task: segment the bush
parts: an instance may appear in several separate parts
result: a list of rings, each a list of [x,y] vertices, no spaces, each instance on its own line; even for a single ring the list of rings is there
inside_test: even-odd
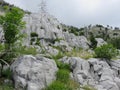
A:
[[[1,44],[0,45],[0,52],[5,50],[5,46]]]
[[[69,71],[67,70],[61,69],[57,72],[56,76],[57,74],[57,80],[63,82],[63,83],[67,83],[69,79],[70,75],[69,77]]]
[[[36,49],[32,47],[21,47],[21,49],[17,52],[21,54],[21,55],[25,55],[23,54],[28,55],[36,55],[37,53]]]
[[[13,85],[9,84],[1,84],[0,82],[0,90],[14,90]]]
[[[35,32],[31,32],[30,36],[33,37],[38,37],[38,34]]]
[[[102,47],[97,47],[95,50],[96,57],[99,58],[103,58],[110,59],[117,56],[118,54],[118,50],[110,44],[106,44],[104,45],[100,46]]]
[[[95,49],[97,45],[97,41],[96,41],[94,36],[91,32],[90,36],[90,40],[91,44],[90,47],[94,49]]]
[[[63,57],[64,56],[62,52],[58,51],[60,52],[56,55],[54,55],[53,54],[52,59],[57,60]]]
[[[108,40],[108,43],[112,44],[112,45],[118,49],[120,49],[120,38],[115,38]]]
[[[12,77],[12,73],[10,69],[9,68],[7,69],[2,71],[2,77],[4,77],[8,79],[11,79]]]
[[[59,69],[63,69],[70,70],[70,65],[65,63],[59,62],[61,61],[56,61],[57,66]]]
[[[68,90],[78,90],[78,88],[80,88],[79,83],[75,81],[70,79],[67,83],[67,86]],[[80,90],[81,90],[82,89],[80,89]]]
[[[44,90],[68,90],[65,86],[64,84],[59,81],[56,81],[54,82],[49,86]]]
[[[65,55],[69,57],[79,57],[85,59],[93,58],[94,54],[91,53],[86,50],[80,49],[74,49],[70,52],[65,52]]]

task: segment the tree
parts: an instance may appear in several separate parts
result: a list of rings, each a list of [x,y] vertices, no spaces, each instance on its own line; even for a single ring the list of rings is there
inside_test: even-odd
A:
[[[6,50],[11,50],[11,49],[14,44],[20,37],[21,36],[20,31],[22,29],[25,27],[25,22],[22,21],[23,15],[24,17],[24,12],[18,8],[16,7],[14,7],[10,9],[5,15],[6,16],[0,16],[0,24],[2,25],[4,33],[5,42],[5,46]]]

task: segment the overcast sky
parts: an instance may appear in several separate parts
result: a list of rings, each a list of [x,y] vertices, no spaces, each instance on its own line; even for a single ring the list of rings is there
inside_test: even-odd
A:
[[[47,4],[47,9],[49,13],[57,18],[61,22],[68,25],[71,25],[79,27],[84,26],[91,24],[97,24],[110,25],[120,27],[120,0],[46,0]],[[26,10],[29,10],[33,12],[38,12],[38,5],[40,4],[41,0],[4,0],[6,1],[22,8]]]

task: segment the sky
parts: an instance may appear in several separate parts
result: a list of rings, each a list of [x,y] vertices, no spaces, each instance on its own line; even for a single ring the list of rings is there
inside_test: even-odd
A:
[[[46,0],[47,10],[48,13],[54,16],[62,23],[67,24],[65,25],[70,25],[78,27],[81,27],[86,26],[92,24],[92,25],[97,24],[108,25],[113,26],[120,27],[120,10],[119,12],[120,6],[120,0]],[[39,12],[39,5],[41,1],[42,0],[4,0],[6,1],[17,6],[21,7],[23,9],[28,10],[32,12]]]

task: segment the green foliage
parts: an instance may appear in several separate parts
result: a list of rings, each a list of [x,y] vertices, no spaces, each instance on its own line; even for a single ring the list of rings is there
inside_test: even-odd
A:
[[[118,49],[120,49],[120,38],[115,38],[108,40],[108,43],[112,44],[112,45]]]
[[[68,80],[68,83],[66,84],[63,83],[57,80],[58,81],[55,81],[49,86],[45,89],[42,90],[77,90],[79,88],[79,84],[72,80]]]
[[[54,55],[51,57],[55,60],[57,60],[63,57],[64,57],[63,53],[59,51],[60,52],[56,55]]]
[[[57,73],[57,80],[63,82],[63,83],[67,83],[70,77],[69,75],[69,71],[64,69],[60,69]]]
[[[3,7],[4,10],[9,10],[9,6],[6,5],[4,6]]]
[[[10,69],[10,68],[7,69],[2,71],[2,77],[9,79],[13,78],[12,77],[12,73]]]
[[[62,82],[58,81],[54,81],[51,85],[46,88],[45,90],[68,90],[64,84]]]
[[[66,85],[67,89],[68,90],[77,90],[81,87],[79,87],[79,83],[71,79],[69,79]]]
[[[9,84],[0,84],[0,90],[14,90],[13,85]]]
[[[57,42],[61,42],[59,41],[64,39],[60,38],[56,38],[53,42],[53,43]]]
[[[13,60],[13,57],[14,59],[17,55],[15,51],[14,53],[11,49],[11,51],[9,51],[2,57],[1,58],[6,61],[6,62],[10,64]]]
[[[37,38],[35,45],[37,45],[41,46],[40,41],[40,40],[41,39]]]
[[[109,44],[105,44],[100,47],[97,47],[95,50],[96,57],[99,58],[103,58],[110,59],[117,56],[118,54],[118,50],[114,47],[112,46],[114,45]]]
[[[94,49],[95,49],[97,45],[97,41],[96,41],[94,36],[91,32],[90,36],[90,40],[91,44],[90,47]]]
[[[37,53],[36,49],[32,47],[28,47],[22,46],[20,47],[15,49],[15,53],[17,53],[19,55],[36,55]]]
[[[35,38],[31,38],[31,42],[34,42],[35,40]]]
[[[0,52],[3,51],[4,51],[5,47],[3,44],[0,44]]]
[[[70,65],[65,63],[63,63],[59,61],[56,60],[57,67],[60,69],[63,69],[70,70]]]
[[[30,36],[33,37],[38,37],[38,34],[35,32],[31,32]]]
[[[86,50],[84,50],[80,48],[81,49],[74,49],[70,52],[65,52],[65,55],[69,57],[79,57],[84,59],[88,59],[94,57],[94,52],[93,54],[89,52]]]
[[[70,26],[68,30],[70,31],[68,32],[75,34],[77,37],[79,34],[79,29],[76,27]]]
[[[6,13],[5,16],[0,16],[0,24],[2,25],[4,32],[4,37],[6,41],[5,40],[6,48],[6,49],[10,49],[17,40],[21,37],[20,30],[24,28],[25,26],[25,22],[22,21],[23,15],[24,17],[24,12],[18,8],[14,7],[12,8],[11,9],[11,10]]]

